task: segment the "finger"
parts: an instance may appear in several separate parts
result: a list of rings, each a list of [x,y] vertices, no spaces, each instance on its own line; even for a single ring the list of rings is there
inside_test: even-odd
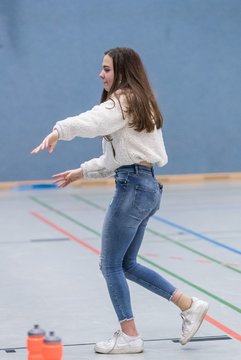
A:
[[[63,180],[60,179],[59,179],[52,181],[53,184],[57,184],[61,181]]]
[[[64,172],[52,175],[52,178],[56,178],[64,176],[66,176],[70,173],[67,171]]]
[[[43,150],[48,147],[48,142],[46,138],[41,144],[40,146],[41,150]]]
[[[65,187],[70,183],[68,181],[64,180],[58,180],[60,181],[55,181],[54,184],[55,184],[59,187]]]
[[[48,144],[48,151],[50,155],[54,150],[56,144]]]
[[[67,181],[64,179],[59,179],[55,180],[51,183],[59,185],[60,183],[64,183]]]
[[[41,149],[40,150],[40,145],[38,146],[30,152],[32,153],[30,154],[35,154],[39,152]]]
[[[51,177],[55,180],[53,181],[58,181],[63,179],[64,181],[65,177],[63,176],[53,176]]]
[[[61,185],[66,183],[66,179],[62,178],[56,180],[55,181],[54,179],[53,184],[55,184],[59,186],[61,186]]]
[[[43,149],[48,148],[50,154],[51,153],[52,153],[54,149],[55,145],[51,144],[49,144],[49,136],[47,136],[42,142],[39,146],[32,150],[31,154],[35,154],[39,152],[40,151],[45,150]]]

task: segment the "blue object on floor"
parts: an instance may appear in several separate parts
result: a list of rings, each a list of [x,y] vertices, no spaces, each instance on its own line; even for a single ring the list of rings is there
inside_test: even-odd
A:
[[[13,188],[13,190],[21,191],[38,190],[54,189],[59,187],[55,184],[31,184],[29,185],[20,185],[16,187]]]

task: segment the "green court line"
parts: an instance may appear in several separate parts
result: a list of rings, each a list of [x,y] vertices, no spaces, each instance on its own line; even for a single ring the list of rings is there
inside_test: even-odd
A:
[[[164,239],[175,244],[176,245],[185,249],[202,257],[221,266],[238,273],[241,274],[241,270],[238,269],[224,263],[223,262],[203,253],[177,241],[172,239],[169,237],[154,230],[150,228],[147,228],[146,230],[154,235],[155,235]]]
[[[30,196],[30,199],[48,209],[52,211],[76,224],[89,231],[90,231],[99,237],[100,235],[100,233],[96,231],[84,224],[78,221],[64,213],[58,210],[44,202],[40,200],[34,196]]]
[[[210,261],[219,265],[235,272],[241,274],[241,270],[238,269],[226,264],[221,261],[214,258],[190,247],[189,246],[179,242],[179,241],[174,240],[168,236],[161,233],[148,227],[145,229],[150,233],[165,240],[174,244],[189,251],[202,257]],[[79,195],[70,195],[73,197],[93,207],[104,211],[106,210],[104,207],[100,206],[93,202]]]
[[[219,302],[225,305],[235,311],[239,313],[241,313],[241,308],[238,307],[221,298],[189,281],[182,277],[162,267],[150,260],[143,256],[139,255],[138,254],[138,258],[158,269],[179,280],[207,295]],[[67,219],[97,235],[100,236],[100,233],[89,227],[77,221],[73,218],[42,201],[33,196],[30,196],[30,199],[42,206]]]
[[[148,259],[140,255],[138,257],[149,264],[179,280],[198,290],[203,293],[204,293],[214,299],[221,303],[238,312],[241,313],[241,308],[238,307],[234,305],[219,297],[205,289],[202,288],[197,285],[178,275],[162,267]]]
[[[92,206],[93,207],[101,210],[106,211],[106,208],[99,205],[79,195],[72,194],[71,196],[79,200],[80,200],[85,203]]]

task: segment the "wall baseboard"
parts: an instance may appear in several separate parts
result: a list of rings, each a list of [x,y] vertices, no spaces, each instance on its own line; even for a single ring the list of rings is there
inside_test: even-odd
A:
[[[163,183],[186,183],[193,182],[216,181],[241,181],[241,172],[230,172],[228,173],[214,173],[192,174],[165,175],[156,175],[157,179]],[[24,187],[25,186],[29,186],[45,185],[52,184],[51,180],[37,180],[29,181],[24,181],[0,182],[0,190],[5,190]],[[75,187],[80,186],[114,186],[114,178],[108,178],[106,179],[86,179],[78,181],[70,185]]]

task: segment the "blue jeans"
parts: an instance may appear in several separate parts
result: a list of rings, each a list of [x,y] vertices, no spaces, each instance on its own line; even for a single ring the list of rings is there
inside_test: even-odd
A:
[[[137,263],[136,259],[142,242],[146,226],[149,219],[159,208],[162,191],[162,186],[157,181],[154,176],[153,169],[140,165],[129,165],[118,168],[115,175],[116,189],[113,199],[107,211],[104,222],[102,234],[101,255],[100,267],[106,281],[110,297],[114,307],[115,311],[120,322],[127,320],[133,319],[129,288],[126,279],[133,281],[151,291],[169,300],[177,289],[159,274],[148,268],[142,265]]]

